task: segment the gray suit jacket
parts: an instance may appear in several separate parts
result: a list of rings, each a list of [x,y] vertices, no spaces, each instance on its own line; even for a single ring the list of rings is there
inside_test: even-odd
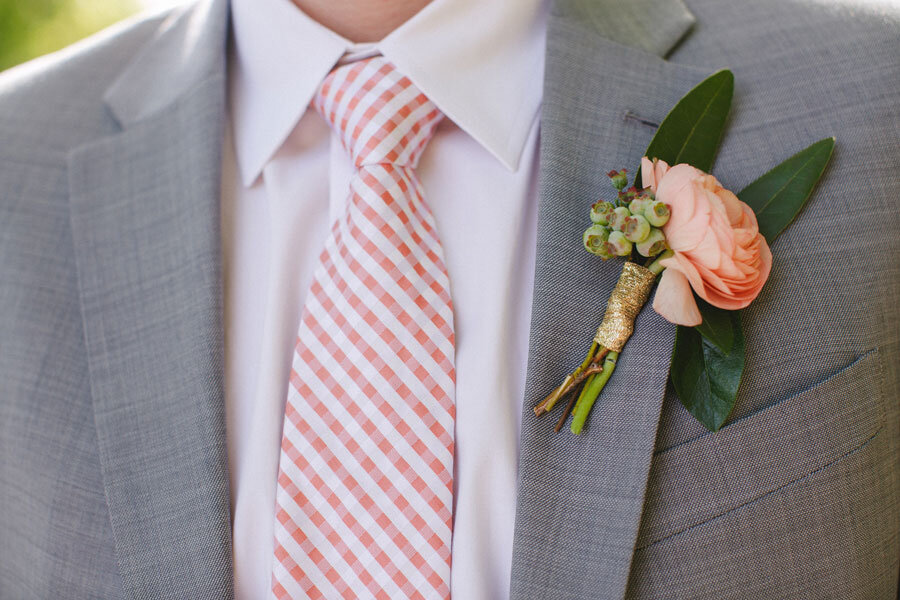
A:
[[[798,0],[665,0],[559,0],[550,19],[541,144],[541,191],[534,308],[524,413],[512,587],[512,598],[896,598],[900,555],[900,189],[898,140],[900,81],[900,18],[897,8],[873,2]],[[0,598],[229,598],[232,592],[229,505],[223,402],[222,311],[219,195],[228,12],[225,0],[210,0],[177,13],[128,23],[70,49],[0,75]],[[621,265],[594,259],[578,248],[587,204],[605,189],[604,171],[636,164],[661,118],[692,85],[723,66],[738,77],[733,114],[715,174],[734,190],[814,140],[834,134],[838,141],[832,164],[807,208],[773,247],[775,264],[770,281],[745,317],[747,366],[734,415],[720,432],[708,434],[689,416],[666,385],[673,328],[647,309],[582,437],[552,434],[549,421],[535,421],[529,410],[580,358]]]

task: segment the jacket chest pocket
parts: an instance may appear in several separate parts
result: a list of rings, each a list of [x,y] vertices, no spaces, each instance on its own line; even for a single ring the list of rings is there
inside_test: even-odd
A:
[[[885,415],[882,355],[874,348],[837,373],[800,393],[734,422],[718,431],[663,451],[654,457],[637,548],[642,549],[747,505],[763,497],[826,468],[859,449],[875,437],[884,425]]]

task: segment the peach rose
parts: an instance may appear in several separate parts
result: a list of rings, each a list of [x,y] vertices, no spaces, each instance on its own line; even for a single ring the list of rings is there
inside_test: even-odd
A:
[[[759,232],[757,220],[752,209],[723,187],[714,177],[686,164],[679,164],[670,168],[664,161],[651,161],[645,157],[642,161],[642,185],[652,190],[657,198],[669,206],[672,216],[662,228],[674,256],[659,261],[666,268],[659,283],[653,305],[654,310],[673,323],[689,326],[699,325],[702,319],[691,290],[710,304],[728,310],[744,308],[757,297],[771,270],[772,255],[765,239]]]

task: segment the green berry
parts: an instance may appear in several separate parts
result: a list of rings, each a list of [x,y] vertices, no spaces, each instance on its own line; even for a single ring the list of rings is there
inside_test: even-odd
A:
[[[653,257],[665,250],[667,247],[666,239],[664,233],[659,228],[652,228],[646,239],[636,245],[638,253],[646,257]]]
[[[628,206],[630,212],[634,215],[642,215],[645,209],[651,201],[645,196],[641,195],[636,197]]]
[[[626,256],[630,254],[633,246],[632,242],[628,240],[622,232],[618,231],[614,231],[609,234],[607,245],[608,245],[610,254],[617,256]]]
[[[615,188],[620,191],[626,186],[628,181],[627,176],[627,170],[623,169],[618,171],[611,171],[607,174]]]
[[[587,228],[583,235],[583,243],[586,250],[591,253],[604,258],[610,258],[607,246],[607,241],[610,234],[610,229],[604,226],[595,224]]]
[[[657,200],[646,206],[643,214],[649,222],[649,223],[655,227],[662,227],[667,223],[671,215],[669,207],[663,202],[659,200]]]
[[[631,213],[627,207],[616,207],[613,212],[613,214],[609,221],[609,225],[612,230],[624,231],[625,223],[625,219],[631,216]]]
[[[607,226],[615,208],[612,203],[605,201],[601,201],[592,205],[590,214],[590,218],[593,223]]]
[[[624,232],[625,236],[629,241],[637,243],[643,242],[649,235],[651,227],[646,218],[640,214],[636,214],[626,218]]]

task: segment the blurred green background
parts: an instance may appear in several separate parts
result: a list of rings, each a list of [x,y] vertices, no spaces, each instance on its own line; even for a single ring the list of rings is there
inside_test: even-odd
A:
[[[129,15],[155,3],[139,0],[0,0],[0,71],[32,58],[64,47]]]

